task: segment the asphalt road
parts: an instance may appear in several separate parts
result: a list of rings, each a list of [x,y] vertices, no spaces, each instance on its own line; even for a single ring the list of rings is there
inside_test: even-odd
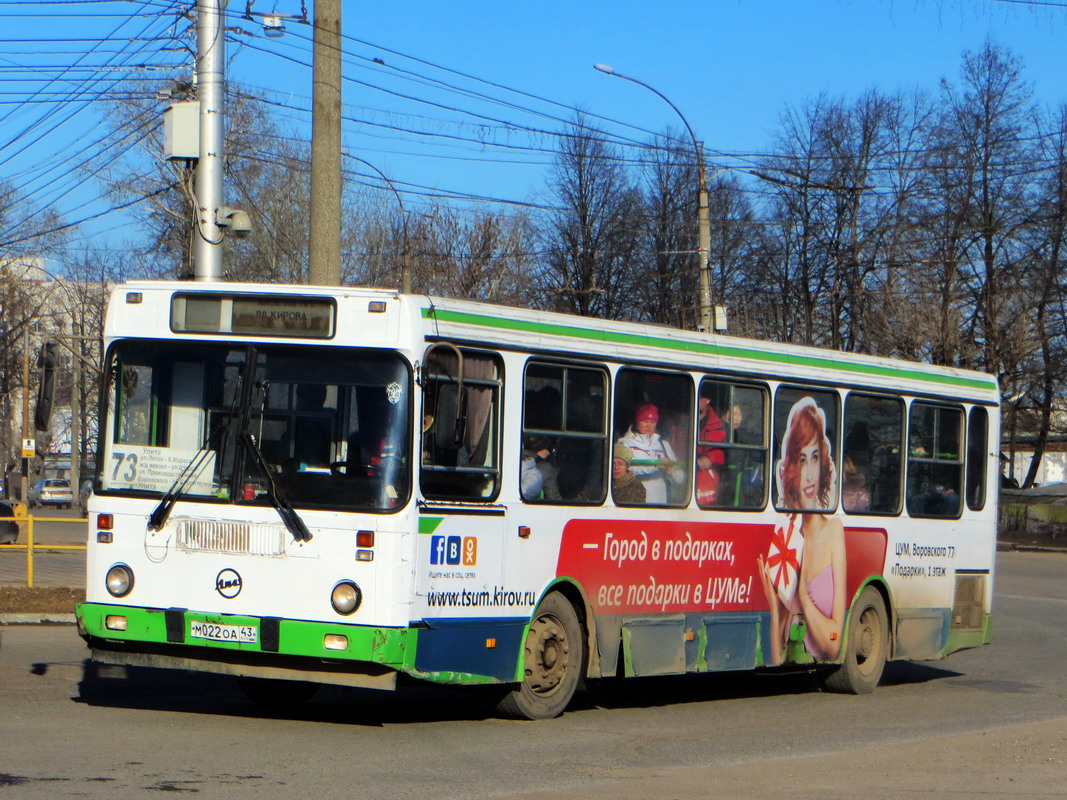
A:
[[[8,627],[0,630],[0,792],[5,798],[132,797],[155,791],[262,800],[308,796],[388,798],[558,798],[569,794],[587,798],[734,798],[1067,797],[1067,554],[1001,553],[998,558],[996,643],[931,664],[891,664],[882,687],[866,698],[822,694],[806,676],[729,675],[600,682],[581,695],[574,709],[555,721],[524,723],[494,719],[487,692],[410,687],[396,693],[326,690],[293,715],[269,715],[245,700],[229,679],[164,671],[99,672],[85,662],[86,652],[72,627]]]

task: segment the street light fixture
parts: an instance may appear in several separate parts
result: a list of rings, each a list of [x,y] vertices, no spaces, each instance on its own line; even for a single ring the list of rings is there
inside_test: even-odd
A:
[[[394,183],[384,172],[372,163],[362,158],[348,154],[348,157],[363,164],[376,172],[388,186],[395,196],[401,210],[402,224],[401,283],[401,293],[410,294],[412,290],[410,264],[408,252],[408,218],[406,209],[401,195]]]
[[[687,119],[673,102],[656,88],[642,81],[619,72],[609,65],[599,63],[594,65],[594,69],[607,75],[623,79],[644,87],[665,101],[680,118],[690,136],[696,157],[698,188],[697,194],[698,204],[698,259],[700,323],[699,329],[706,331],[715,330],[714,310],[712,297],[709,262],[710,244],[710,223],[705,169],[702,144],[697,138]]]

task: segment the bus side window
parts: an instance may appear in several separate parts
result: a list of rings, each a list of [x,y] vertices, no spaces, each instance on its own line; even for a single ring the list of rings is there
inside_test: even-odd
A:
[[[423,398],[420,484],[424,495],[431,498],[488,500],[495,497],[499,489],[500,403],[503,367],[497,354],[478,351],[460,350],[450,345],[434,345],[427,351],[423,371]]]
[[[846,398],[844,416],[844,438],[842,476],[842,504],[846,513],[898,514],[901,506],[902,460],[904,425],[904,405],[902,399],[851,393]]]
[[[913,516],[957,518],[961,511],[960,495],[962,484],[963,460],[961,446],[963,413],[961,408],[914,401],[911,406],[909,417],[909,444],[907,486],[907,512]]]
[[[690,460],[695,424],[692,380],[688,374],[624,368],[617,373],[614,412],[614,435],[616,442],[629,450],[630,460],[627,471],[639,481],[644,491],[644,502],[629,501],[633,504],[682,506],[689,503],[692,472]],[[617,503],[627,503],[615,494]]]
[[[970,510],[981,510],[986,504],[986,481],[988,442],[988,414],[985,408],[975,407],[971,409],[968,423],[966,476],[967,480],[967,505]]]
[[[774,485],[775,508],[780,511],[808,513],[813,512],[830,513],[836,511],[841,454],[836,450],[839,434],[839,395],[835,392],[802,387],[779,386],[775,396],[774,426],[776,445],[774,468]],[[808,472],[814,466],[814,472]]]
[[[767,449],[765,435],[766,426],[767,392],[759,387],[706,379],[700,384],[697,411],[695,491],[698,505],[704,508],[727,508],[747,510],[761,510],[765,501]]]
[[[532,361],[527,366],[524,378],[523,441],[520,469],[520,494],[526,502],[565,503],[601,503],[605,494],[605,460],[607,444],[605,404],[607,376],[602,368]]]

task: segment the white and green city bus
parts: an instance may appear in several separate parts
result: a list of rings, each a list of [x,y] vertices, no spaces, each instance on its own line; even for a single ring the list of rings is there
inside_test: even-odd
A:
[[[998,468],[999,400],[995,378],[979,373],[781,344],[371,289],[214,283],[134,282],[114,290],[107,315],[96,493],[90,501],[86,602],[77,607],[80,630],[97,662],[232,673],[251,697],[268,702],[299,699],[320,683],[392,690],[401,674],[437,684],[499,684],[502,713],[531,719],[559,715],[585,679],[783,667],[812,669],[837,691],[871,692],[887,659],[933,660],[990,641]]]

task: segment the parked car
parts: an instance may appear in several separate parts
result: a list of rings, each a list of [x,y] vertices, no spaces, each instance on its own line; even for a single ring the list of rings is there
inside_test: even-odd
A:
[[[79,496],[79,505],[82,516],[87,516],[87,505],[94,488],[94,479],[87,479],[82,481]]]
[[[65,479],[41,479],[28,491],[28,502],[31,507],[50,505],[59,508],[71,508],[74,502],[74,497],[69,480]]]
[[[19,530],[17,523],[10,520],[14,515],[14,510],[11,505],[5,502],[0,502],[0,544],[14,544],[17,539]]]

